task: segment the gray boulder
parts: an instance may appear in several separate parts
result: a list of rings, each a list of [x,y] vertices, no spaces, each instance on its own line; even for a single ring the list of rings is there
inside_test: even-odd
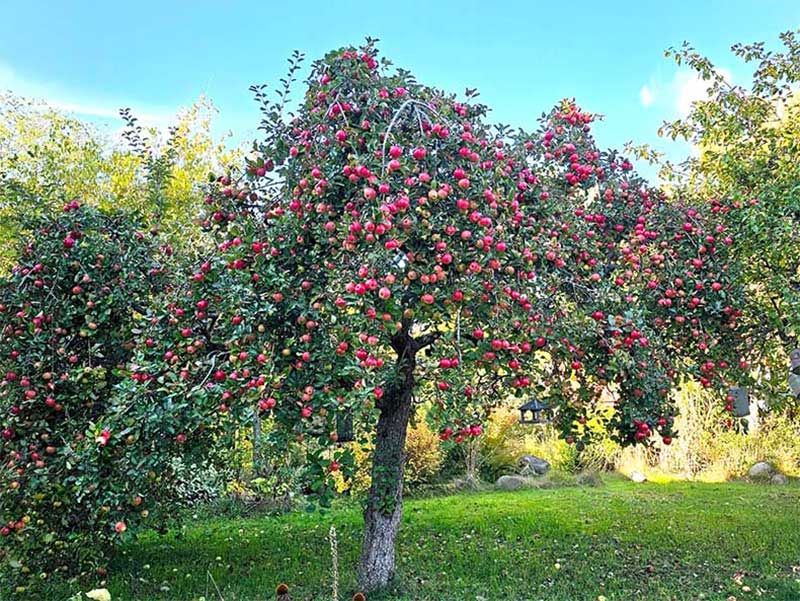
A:
[[[783,485],[787,484],[787,478],[784,474],[776,473],[770,478],[770,483],[774,485]]]
[[[647,481],[647,480],[646,476],[642,473],[638,471],[632,471],[629,477],[631,481],[638,483],[643,483]]]
[[[766,480],[771,478],[775,474],[775,470],[772,465],[767,462],[762,461],[754,464],[748,471],[748,476],[753,479],[757,479]]]
[[[495,485],[499,490],[513,491],[519,489],[526,485],[526,480],[524,477],[515,475],[503,475],[497,479]]]
[[[788,380],[789,386],[792,393],[796,397],[800,397],[800,375],[796,374],[790,374]]]
[[[545,474],[550,470],[550,466],[549,462],[541,458],[531,455],[523,455],[518,462],[519,469],[520,473],[524,475],[541,476]]]

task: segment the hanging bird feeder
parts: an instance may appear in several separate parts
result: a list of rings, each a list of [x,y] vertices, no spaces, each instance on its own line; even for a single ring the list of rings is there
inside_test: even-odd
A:
[[[541,402],[533,396],[529,401],[519,407],[520,415],[520,423],[529,424],[544,424],[551,422],[551,413],[550,406]]]

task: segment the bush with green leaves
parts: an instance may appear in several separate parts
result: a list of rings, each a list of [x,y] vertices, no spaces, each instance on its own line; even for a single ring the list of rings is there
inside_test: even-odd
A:
[[[105,213],[71,201],[58,216],[39,218],[27,225],[33,234],[23,242],[18,262],[9,276],[0,279],[0,519],[0,554],[8,581],[25,581],[26,574],[47,575],[54,571],[71,572],[102,561],[102,548],[121,536],[123,522],[139,505],[141,491],[126,487],[127,476],[114,461],[114,450],[130,443],[127,432],[106,429],[103,424],[116,383],[127,377],[127,365],[148,299],[162,286],[158,240],[142,230],[137,220],[127,213]],[[135,463],[125,468],[139,469]]]
[[[171,458],[169,470],[173,477],[170,485],[174,488],[176,498],[180,504],[190,507],[210,503],[220,498],[224,493],[229,476],[218,469],[212,462],[188,463],[180,456]]]

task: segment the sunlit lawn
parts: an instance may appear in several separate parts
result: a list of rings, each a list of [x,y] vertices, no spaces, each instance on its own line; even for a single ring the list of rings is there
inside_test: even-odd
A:
[[[596,600],[602,595],[608,600],[769,599],[800,600],[800,486],[774,487],[743,484],[641,484],[611,478],[603,487],[479,493],[408,501],[399,546],[399,579],[391,592],[370,599],[483,600]],[[274,587],[283,580],[290,585],[294,599],[330,599],[331,559],[327,533],[333,523],[338,533],[342,599],[353,592],[361,523],[358,506],[340,508],[325,515],[298,513],[272,518],[199,520],[188,524],[181,537],[148,535],[129,547],[113,567],[109,584],[114,601],[148,600],[264,600],[274,598]],[[50,590],[47,598],[64,599],[79,588],[74,586]]]

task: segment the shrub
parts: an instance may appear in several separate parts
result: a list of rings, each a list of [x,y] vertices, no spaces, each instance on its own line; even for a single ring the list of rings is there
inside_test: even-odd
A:
[[[460,479],[464,476],[465,470],[469,473],[470,461],[476,465],[481,478],[492,483],[501,475],[518,472],[520,459],[524,454],[533,455],[547,460],[555,471],[571,474],[614,470],[621,449],[620,445],[612,440],[602,428],[602,421],[597,420],[598,426],[589,442],[580,446],[564,441],[553,426],[548,424],[532,425],[520,424],[517,410],[513,406],[501,405],[493,410],[491,415],[486,421],[484,434],[480,438],[449,449],[443,462],[443,470],[446,477]]]
[[[158,289],[161,269],[156,260],[157,247],[149,235],[141,234],[138,221],[127,213],[105,213],[70,202],[59,216],[38,218],[29,226],[33,234],[23,245],[18,265],[0,283],[0,431],[0,515],[3,521],[1,556],[13,579],[24,584],[28,574],[80,568],[103,561],[100,549],[123,534],[127,526],[121,518],[141,506],[145,491],[128,489],[128,476],[113,462],[114,449],[124,448],[132,442],[126,431],[107,429],[103,424],[116,383],[123,377],[144,302]]]
[[[285,508],[291,506],[294,498],[302,492],[302,468],[304,460],[304,451],[298,442],[290,443],[281,454],[270,448],[270,439],[264,435],[270,428],[270,423],[263,423],[261,435],[256,445],[249,445],[251,449],[258,448],[258,461],[245,468],[239,479],[229,485],[229,492],[255,506],[262,508],[268,507]]]
[[[431,428],[425,419],[417,419],[416,423],[409,426],[405,445],[406,461],[404,476],[405,483],[412,489],[421,485],[429,484],[437,474],[443,461],[443,454],[438,436]]]
[[[565,473],[572,473],[578,470],[578,451],[575,445],[570,445],[561,439],[555,429],[549,425],[541,425],[534,428],[525,435],[524,445],[525,453],[540,457],[549,462],[553,470]]]
[[[215,501],[222,495],[226,484],[228,475],[221,471],[214,465],[207,461],[196,463],[187,463],[183,457],[173,457],[169,463],[176,500],[184,506],[190,507]]]
[[[404,483],[411,490],[431,483],[438,474],[444,459],[444,455],[439,437],[430,427],[426,420],[421,417],[408,427],[405,449],[406,461],[404,476]],[[337,479],[337,489],[340,493],[346,490],[360,495],[369,489],[371,482],[370,476],[372,444],[356,445],[353,450],[356,464],[356,469],[352,479],[346,480],[340,476]]]
[[[483,478],[493,482],[501,475],[517,471],[517,464],[521,456],[526,454],[525,437],[525,426],[518,424],[518,413],[510,408],[502,406],[494,410],[487,423],[484,434],[479,440],[480,466],[480,473]]]
[[[602,422],[598,421],[598,426],[589,442],[580,446],[566,443],[551,424],[543,424],[534,426],[518,423],[518,412],[514,408],[502,406],[494,410],[487,424],[485,435],[480,439],[481,469],[482,476],[492,481],[501,475],[517,471],[520,457],[527,454],[543,458],[549,462],[554,470],[566,473],[578,473],[584,471],[606,471],[614,468],[616,458],[620,451],[620,445],[612,440],[602,428]]]

